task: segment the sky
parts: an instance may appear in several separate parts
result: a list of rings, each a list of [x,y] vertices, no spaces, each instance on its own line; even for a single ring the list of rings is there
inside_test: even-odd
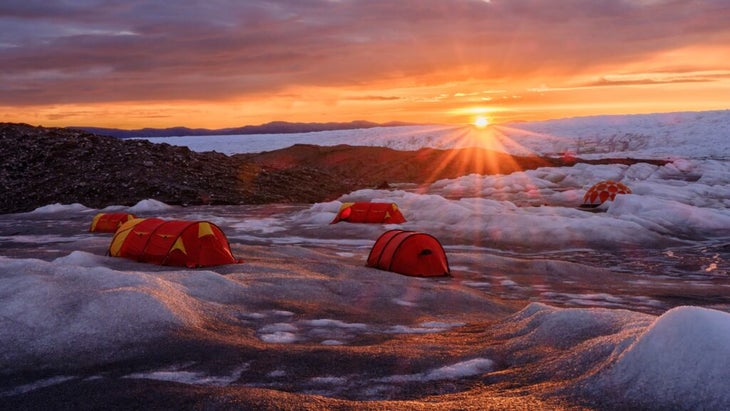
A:
[[[626,114],[727,109],[730,92],[730,2],[723,0],[549,0],[366,0],[183,1],[5,0],[0,4],[0,121],[49,126],[91,126],[125,128],[185,126],[211,128],[233,127],[274,121],[321,122],[363,120],[463,124],[485,115],[490,122],[529,121],[600,114]]]

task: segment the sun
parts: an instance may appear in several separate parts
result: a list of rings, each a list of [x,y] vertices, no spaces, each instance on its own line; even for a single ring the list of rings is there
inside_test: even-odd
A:
[[[478,128],[484,128],[490,124],[488,118],[484,116],[478,116],[473,120],[473,125],[477,127]]]

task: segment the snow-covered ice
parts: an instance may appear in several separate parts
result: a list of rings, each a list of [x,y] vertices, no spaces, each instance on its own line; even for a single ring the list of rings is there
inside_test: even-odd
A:
[[[422,126],[259,136],[180,137],[150,140],[187,145],[195,150],[231,153],[271,150],[297,143],[379,145],[402,149],[481,146],[510,152],[602,158],[669,159],[665,166],[646,163],[541,168],[504,175],[470,175],[418,187],[398,184],[394,190],[359,190],[327,203],[295,205],[176,207],[149,198],[131,207],[115,206],[99,211],[80,204],[51,204],[29,213],[0,215],[0,399],[16,405],[41,404],[57,390],[120,389],[137,381],[155,381],[160,391],[177,384],[209,390],[235,389],[251,395],[259,389],[297,394],[294,403],[320,397],[348,400],[353,408],[386,400],[429,400],[453,405],[450,393],[464,406],[509,393],[512,398],[526,392],[546,409],[556,401],[597,409],[730,409],[730,111],[632,116],[608,116],[494,126],[486,130]],[[111,236],[87,232],[95,212],[130,211],[139,216],[207,220],[222,227],[240,264],[192,270],[148,265],[105,255]],[[365,267],[368,251],[380,234],[391,227],[426,232],[439,239],[447,251],[452,277],[426,279],[409,277]],[[400,225],[329,224],[342,203],[356,200],[396,202],[408,221]],[[578,208],[585,192],[597,180],[619,180],[633,189],[592,213]]]

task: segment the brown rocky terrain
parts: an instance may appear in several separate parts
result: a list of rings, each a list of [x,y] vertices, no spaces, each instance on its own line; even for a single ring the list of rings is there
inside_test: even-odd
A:
[[[295,170],[274,170],[270,172],[245,158],[228,156],[215,152],[197,153],[183,147],[151,143],[145,140],[126,140],[67,129],[34,127],[18,124],[0,124],[0,155],[3,159],[0,168],[0,214],[29,211],[44,205],[56,203],[80,203],[97,209],[114,204],[131,205],[143,199],[152,198],[171,204],[251,204],[273,202],[310,202],[332,197],[354,186],[314,167],[299,167]]]
[[[362,188],[387,187],[389,183],[423,183],[475,173],[483,174],[506,173],[546,166],[555,166],[571,164],[560,159],[536,157],[517,157],[506,154],[477,149],[398,151],[381,147],[295,145],[289,148],[268,152],[228,156],[217,152],[198,153],[183,147],[152,143],[145,140],[125,140],[71,129],[36,127],[24,124],[0,123],[0,190],[0,213],[26,212],[47,204],[60,203],[64,204],[79,203],[92,208],[101,208],[111,205],[132,205],[141,200],[152,198],[166,203],[187,205],[214,204],[310,203],[335,199],[341,195]]]

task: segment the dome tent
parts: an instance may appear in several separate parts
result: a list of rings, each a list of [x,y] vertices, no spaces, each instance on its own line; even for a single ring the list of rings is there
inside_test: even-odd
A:
[[[407,222],[395,203],[354,202],[347,203],[343,203],[331,224],[343,221],[354,223],[373,223],[398,224]]]
[[[128,221],[136,218],[135,215],[127,213],[97,213],[93,219],[89,231],[92,232],[103,232],[114,233],[120,226]]]
[[[233,257],[227,238],[219,227],[212,223],[203,221],[164,220],[157,218],[131,220],[124,224],[116,231],[109,248],[109,255],[127,258],[142,262],[171,266],[180,266],[192,268],[236,263],[241,262]]]
[[[447,258],[443,248],[436,238],[428,234],[413,231],[395,230],[389,230],[382,234],[375,243],[367,259],[367,266],[410,276],[428,277],[441,276],[446,276],[450,274]]]
[[[586,208],[595,208],[607,201],[613,201],[617,194],[631,194],[631,189],[622,183],[609,180],[599,182],[594,185],[585,193],[581,207]]]

